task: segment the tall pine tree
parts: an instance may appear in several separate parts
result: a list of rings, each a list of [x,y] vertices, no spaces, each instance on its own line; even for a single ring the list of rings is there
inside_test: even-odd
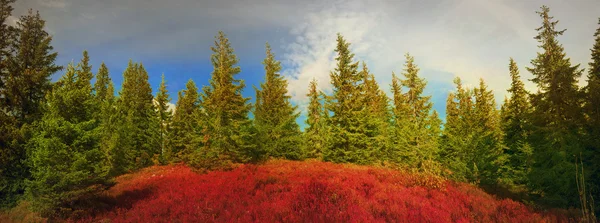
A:
[[[304,156],[302,147],[303,145],[300,130],[296,120],[299,115],[296,111],[297,107],[291,104],[287,89],[288,85],[287,81],[280,74],[281,67],[280,62],[276,60],[268,43],[266,45],[266,58],[262,61],[265,68],[265,81],[260,85],[261,89],[256,89],[256,103],[254,109],[254,122],[258,132],[258,146],[266,152],[266,156],[277,157],[295,160],[302,159]]]
[[[54,63],[57,53],[52,52],[53,48],[51,44],[52,37],[44,30],[45,22],[38,13],[34,14],[32,10],[26,15],[20,17],[15,27],[8,26],[6,22],[12,11],[11,0],[0,0],[0,122],[4,123],[0,127],[0,198],[2,206],[11,206],[24,191],[24,179],[29,177],[29,172],[25,163],[26,157],[25,146],[31,131],[30,125],[42,117],[42,106],[45,100],[45,95],[51,89],[50,76],[62,68]]]
[[[391,146],[390,135],[390,123],[391,117],[389,105],[389,99],[385,93],[380,89],[373,75],[367,67],[366,63],[362,62],[362,70],[359,74],[362,76],[363,90],[363,98],[365,105],[362,116],[367,118],[364,124],[365,133],[369,139],[365,149],[377,151],[377,154],[370,155],[378,159],[382,156],[385,155]]]
[[[437,117],[434,117],[432,113],[432,104],[430,101],[431,96],[423,96],[423,92],[426,85],[426,81],[418,76],[419,69],[414,62],[414,58],[406,53],[406,61],[403,74],[405,79],[401,81],[402,86],[408,90],[403,96],[404,102],[404,115],[405,122],[403,128],[405,132],[400,135],[405,138],[406,142],[407,162],[414,165],[421,165],[424,161],[437,159],[438,137],[435,132],[439,132],[440,126],[434,123],[438,123]]]
[[[186,89],[179,92],[174,115],[173,118],[172,129],[169,135],[169,144],[166,155],[167,160],[171,162],[177,162],[186,159],[186,156],[195,150],[192,144],[196,136],[195,132],[198,127],[199,120],[197,115],[200,113],[200,105],[198,89],[191,78],[186,84]]]
[[[333,140],[328,145],[328,149],[324,151],[324,160],[336,162],[367,163],[372,163],[380,151],[368,147],[369,139],[366,133],[365,124],[368,118],[365,114],[364,109],[365,105],[363,89],[362,77],[358,69],[358,62],[353,61],[354,54],[349,51],[350,44],[338,33],[337,41],[336,54],[337,68],[330,73],[331,81],[333,88],[333,95],[327,98],[326,105],[327,112],[333,113],[328,122],[331,132]]]
[[[143,167],[152,164],[152,158],[160,153],[159,132],[160,126],[158,120],[153,100],[152,90],[148,81],[148,75],[142,64],[133,63],[130,59],[128,66],[123,74],[124,78],[120,96],[116,102],[116,113],[113,119],[117,121],[115,133],[112,138],[111,147],[108,152],[111,154],[113,173],[116,174]]]
[[[157,109],[160,127],[159,138],[160,136],[160,148],[161,146],[160,154],[163,159],[169,139],[168,136],[171,126],[172,116],[173,116],[172,112],[169,107],[169,104],[171,99],[169,94],[166,88],[166,84],[165,79],[163,74],[161,78],[161,83],[157,94],[155,98],[156,102],[156,107]]]
[[[594,196],[594,200],[600,201],[600,120],[600,28],[598,28],[594,34],[595,42],[591,51],[591,57],[592,61],[589,63],[588,74],[588,82],[584,90],[584,104],[583,108],[586,116],[585,124],[586,140],[586,149],[584,159],[588,165],[586,171],[588,171],[592,174],[586,179],[591,179],[590,182],[593,186]],[[596,213],[600,214],[600,204],[597,208]]]
[[[59,207],[76,208],[75,203],[80,197],[96,190],[91,189],[91,185],[108,185],[108,168],[105,155],[100,148],[99,122],[92,115],[95,111],[90,74],[91,66],[87,65],[88,61],[87,55],[84,51],[84,58],[75,69],[71,63],[68,67],[67,71],[48,96],[47,110],[40,122],[36,124],[33,137],[28,144],[29,155],[28,159],[31,170],[32,179],[27,181],[27,195],[35,209],[46,216],[65,214],[57,211]]]
[[[309,85],[309,91],[307,95],[309,99],[309,104],[307,110],[307,117],[306,124],[308,125],[305,131],[305,137],[307,145],[306,150],[306,156],[312,158],[322,158],[323,151],[327,148],[327,136],[329,135],[328,130],[326,123],[327,118],[323,104],[324,98],[322,92],[317,89],[317,82],[314,78]]]
[[[251,121],[248,116],[251,106],[249,99],[242,96],[242,91],[245,86],[244,81],[233,78],[242,71],[238,65],[237,67],[238,59],[228,39],[224,33],[220,31],[215,38],[215,46],[210,48],[213,52],[211,59],[214,68],[210,82],[210,86],[203,87],[202,102],[202,106],[204,113],[204,122],[206,125],[203,134],[205,158],[209,160],[243,162],[258,158],[259,154],[252,140],[255,134]]]
[[[511,80],[511,87],[507,90],[510,94],[510,99],[506,99],[503,108],[501,116],[502,118],[502,127],[504,135],[504,141],[507,148],[507,154],[509,157],[510,176],[512,182],[519,185],[526,185],[531,161],[532,149],[528,142],[529,131],[530,129],[528,120],[528,116],[531,111],[528,94],[521,79],[517,65],[514,60],[510,57],[509,69]]]
[[[535,38],[540,43],[539,47],[542,51],[531,62],[532,67],[527,68],[535,77],[531,80],[538,86],[538,92],[531,95],[533,130],[529,141],[534,151],[534,160],[530,176],[530,182],[533,190],[541,195],[543,200],[551,204],[565,206],[578,204],[577,188],[575,180],[575,157],[581,153],[580,133],[580,124],[582,120],[580,93],[577,83],[582,73],[578,65],[572,66],[570,60],[566,56],[564,49],[557,39],[558,36],[563,34],[565,30],[556,30],[557,21],[553,21],[553,17],[549,16],[549,8],[543,5],[538,13],[542,21],[542,26],[536,29],[539,33]]]

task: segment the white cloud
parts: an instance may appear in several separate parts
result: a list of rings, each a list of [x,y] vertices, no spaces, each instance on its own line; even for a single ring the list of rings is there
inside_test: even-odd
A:
[[[538,44],[533,38],[540,23],[539,18],[535,13],[544,2],[529,2],[521,4],[512,4],[512,2],[467,0],[420,3],[409,1],[400,1],[375,3],[371,1],[353,0],[346,0],[323,6],[321,10],[308,13],[302,22],[290,31],[294,39],[285,44],[289,45],[284,56],[286,67],[284,74],[288,77],[290,85],[289,90],[293,100],[303,107],[307,101],[306,95],[310,80],[315,77],[324,91],[330,90],[329,73],[335,67],[334,52],[336,32],[340,32],[350,43],[356,60],[365,60],[383,89],[388,90],[392,71],[399,75],[403,67],[405,53],[409,51],[415,58],[417,65],[422,68],[421,76],[425,77],[429,83],[440,81],[451,83],[450,78],[438,76],[440,72],[450,73],[461,78],[467,86],[477,86],[480,78],[483,78],[496,95],[498,102],[503,99],[510,84],[508,69],[509,57],[514,57],[521,69],[524,80],[532,77],[525,68],[536,54]],[[586,63],[589,53],[582,53],[591,47],[591,41],[589,45],[575,46],[566,44],[567,55],[580,54],[572,58],[572,63]],[[552,15],[561,15],[566,10],[562,2],[549,2]],[[557,17],[561,22],[559,27],[568,27],[578,23],[580,19],[563,18]],[[590,23],[597,21],[592,13],[586,13]],[[535,85],[527,81],[526,88],[535,89]],[[566,35],[580,36],[583,34],[567,32]],[[429,89],[429,93],[440,93],[435,89]],[[591,26],[586,28],[593,32],[595,26]],[[591,35],[583,39],[592,39]]]

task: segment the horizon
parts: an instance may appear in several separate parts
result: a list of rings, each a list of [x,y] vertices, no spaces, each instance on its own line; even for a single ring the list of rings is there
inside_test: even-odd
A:
[[[119,1],[121,4],[101,4],[91,1],[35,0],[15,2],[14,12],[8,23],[14,22],[29,9],[38,10],[47,23],[47,29],[53,37],[54,51],[59,53],[56,63],[65,66],[72,61],[79,61],[83,50],[88,50],[95,74],[102,60],[107,64],[117,93],[121,88],[122,74],[129,60],[143,63],[149,74],[149,79],[155,95],[164,72],[172,104],[176,104],[178,91],[183,89],[190,78],[200,87],[207,85],[211,75],[210,50],[218,30],[222,30],[227,34],[240,61],[241,73],[236,77],[245,80],[246,87],[242,94],[254,101],[255,96],[252,88],[264,80],[264,42],[270,42],[277,59],[282,62],[282,73],[289,82],[288,90],[294,104],[299,106],[300,118],[296,121],[304,128],[306,97],[309,80],[316,78],[322,91],[330,93],[329,73],[335,66],[334,56],[335,36],[338,31],[349,41],[356,60],[366,62],[380,86],[389,96],[392,71],[401,77],[405,53],[410,53],[421,70],[419,75],[428,81],[424,94],[432,97],[433,107],[445,121],[445,103],[448,93],[456,89],[451,80],[459,76],[468,87],[476,86],[479,78],[483,78],[494,92],[499,107],[510,85],[508,66],[509,57],[515,58],[527,90],[535,90],[536,86],[528,80],[533,76],[526,69],[538,51],[535,28],[541,26],[537,12],[542,4],[548,5],[552,16],[559,21],[557,29],[569,28],[559,40],[573,64],[581,64],[580,68],[587,68],[600,5],[587,1],[564,2],[560,1],[493,2],[463,1],[440,1],[423,3],[414,1],[377,3],[373,4],[358,0],[344,0],[333,3],[312,1],[308,3],[258,1],[250,5],[234,0],[197,3],[185,0],[163,3],[158,1],[140,4],[138,0]],[[53,74],[52,80],[57,81],[65,70]],[[586,70],[579,81],[581,87],[586,83]]]

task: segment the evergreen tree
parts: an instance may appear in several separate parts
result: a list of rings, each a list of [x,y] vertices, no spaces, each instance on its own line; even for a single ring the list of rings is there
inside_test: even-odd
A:
[[[581,153],[580,133],[580,125],[582,118],[580,93],[577,83],[582,72],[577,65],[572,66],[570,60],[566,56],[564,49],[557,39],[558,36],[563,34],[565,30],[557,31],[556,26],[559,21],[553,21],[553,17],[549,16],[549,8],[543,5],[539,13],[543,25],[536,30],[540,33],[534,38],[540,43],[539,47],[543,51],[538,53],[536,58],[531,61],[532,68],[527,68],[535,77],[531,80],[538,86],[538,92],[531,96],[533,130],[529,138],[534,152],[534,161],[530,175],[531,189],[541,194],[543,200],[550,204],[565,206],[578,204],[577,188],[575,180],[575,157]]]
[[[24,161],[26,160],[25,146],[31,131],[30,125],[41,118],[41,106],[44,102],[45,94],[50,90],[51,86],[49,78],[52,74],[62,68],[54,64],[57,53],[50,52],[54,49],[50,44],[52,39],[48,33],[44,30],[45,22],[38,13],[34,15],[31,9],[26,16],[21,16],[15,28],[7,25],[6,20],[11,14],[13,8],[10,4],[15,1],[9,0],[0,0],[0,124],[0,174],[0,206],[12,206],[24,191],[24,179],[29,178],[29,171]]]
[[[454,81],[457,90],[449,94],[446,103],[446,121],[443,132],[442,143],[441,160],[452,173],[450,177],[456,180],[467,180],[470,170],[468,166],[470,162],[470,154],[474,154],[475,146],[471,143],[475,136],[471,130],[475,121],[473,118],[474,112],[472,100],[473,96],[473,92],[469,89],[463,87],[460,78],[456,77]]]
[[[48,96],[47,110],[42,119],[36,126],[33,138],[28,142],[29,157],[32,179],[27,181],[27,195],[33,207],[42,214],[47,216],[63,213],[57,212],[59,207],[75,208],[76,201],[82,196],[96,191],[89,186],[94,185],[108,186],[108,168],[105,164],[106,157],[99,147],[100,135],[98,129],[98,121],[90,116],[94,111],[92,89],[88,72],[91,67],[86,64],[89,58],[85,57],[76,69],[70,64],[67,69],[66,73],[56,85],[54,89]]]
[[[204,87],[202,97],[203,118],[206,125],[203,131],[204,156],[208,161],[215,160],[224,161],[243,162],[258,158],[259,154],[252,140],[255,134],[251,120],[247,117],[251,107],[248,101],[249,99],[242,96],[242,91],[245,86],[244,81],[233,78],[242,70],[237,66],[238,60],[228,39],[224,33],[220,31],[216,37],[215,46],[210,48],[213,52],[211,59],[214,68],[210,82],[210,86]]]
[[[326,122],[326,116],[324,108],[322,103],[323,99],[323,93],[317,90],[317,82],[314,78],[310,83],[309,87],[309,91],[307,95],[309,101],[306,124],[308,125],[305,131],[305,135],[307,146],[306,156],[313,158],[322,158],[322,153],[327,147],[327,138],[328,134]]]
[[[583,108],[586,115],[585,125],[586,139],[586,149],[584,159],[588,165],[586,171],[588,171],[592,174],[586,179],[591,179],[590,182],[594,187],[590,189],[595,192],[593,200],[600,201],[600,136],[600,110],[600,28],[598,28],[594,34],[595,42],[591,51],[592,60],[589,64],[587,79],[588,77],[588,82],[584,90],[584,104]],[[596,212],[600,214],[598,206]]]
[[[366,104],[364,100],[364,85],[361,81],[362,77],[358,69],[358,62],[353,61],[354,54],[351,53],[349,48],[350,44],[338,33],[337,41],[336,54],[337,68],[330,73],[331,81],[333,88],[333,95],[327,99],[325,107],[327,111],[334,114],[328,119],[328,124],[331,129],[331,136],[334,140],[328,145],[328,149],[324,151],[324,160],[328,161],[339,162],[362,163],[372,163],[380,151],[368,147],[369,138],[366,133],[365,125],[367,118],[363,109]]]
[[[105,64],[106,63],[101,63],[101,64],[96,76],[96,81],[94,85],[94,92],[97,99],[100,102],[106,101],[113,98],[113,96],[114,92],[109,92],[109,88],[111,87],[112,83],[111,78],[110,78],[108,69]]]
[[[116,119],[121,118],[116,113],[114,90],[113,83],[109,75],[109,71],[105,64],[101,63],[100,67],[96,75],[96,81],[94,84],[94,93],[96,106],[99,108],[95,114],[95,118],[99,121],[100,147],[107,157],[107,166],[111,166],[112,161],[115,159],[120,159],[123,157],[110,156],[111,148],[114,148],[114,144],[113,137],[119,136],[115,133],[117,130],[116,125],[120,122]]]
[[[171,99],[166,88],[166,84],[165,79],[163,74],[161,78],[161,83],[158,92],[156,96],[156,104],[160,126],[160,140],[161,150],[160,154],[164,159],[165,149],[168,142],[168,136],[171,126],[171,122],[173,114],[169,107],[168,103],[169,103]]]
[[[263,62],[266,74],[264,83],[261,83],[261,89],[256,89],[256,101],[254,113],[254,122],[258,132],[258,146],[266,152],[266,156],[277,157],[295,160],[302,159],[304,156],[302,146],[300,130],[296,120],[299,115],[296,111],[297,107],[291,104],[287,89],[288,85],[287,81],[279,73],[281,69],[280,62],[276,60],[268,43],[266,45],[266,57]]]
[[[492,91],[487,89],[487,86],[481,78],[480,80],[479,87],[474,89],[475,101],[475,128],[473,129],[475,133],[475,142],[476,148],[473,159],[473,168],[471,172],[475,174],[473,181],[488,185],[496,184],[506,171],[506,164],[507,158],[504,152],[504,145],[502,139],[502,133],[500,123],[500,115],[497,109],[495,99]]]
[[[392,80],[391,89],[393,97],[393,105],[392,112],[393,116],[392,123],[392,147],[385,156],[387,159],[396,163],[402,163],[409,158],[409,141],[408,143],[409,136],[407,135],[408,131],[408,126],[410,125],[408,117],[409,117],[409,108],[406,97],[402,92],[402,86],[401,82],[394,72],[392,72]]]
[[[406,121],[404,128],[405,131],[402,135],[407,139],[407,160],[409,164],[419,165],[426,160],[434,160],[437,156],[437,146],[438,136],[434,133],[439,130],[439,125],[436,127],[434,123],[437,122],[432,115],[431,111],[432,105],[430,101],[431,96],[422,96],[423,92],[426,85],[426,81],[418,76],[419,69],[414,62],[414,58],[408,54],[405,54],[406,60],[403,76],[404,75],[405,79],[401,81],[402,86],[409,90],[404,95],[404,109]]]
[[[528,116],[531,111],[531,106],[529,102],[528,93],[524,87],[524,83],[521,81],[517,65],[510,57],[509,68],[511,79],[511,87],[507,90],[511,94],[510,99],[506,99],[502,111],[502,126],[504,135],[504,139],[507,149],[507,155],[509,155],[509,162],[511,181],[516,184],[526,185],[532,152],[531,146],[528,143],[529,128],[528,125]]]
[[[186,89],[179,92],[174,115],[173,118],[172,129],[169,136],[170,140],[166,158],[172,162],[177,162],[183,159],[193,151],[191,143],[195,137],[194,131],[196,131],[199,121],[197,116],[200,110],[200,105],[198,89],[191,78],[186,84]]]
[[[368,69],[366,63],[362,62],[362,70],[360,74],[362,77],[363,89],[365,108],[360,116],[367,117],[363,127],[366,131],[365,133],[369,139],[366,149],[371,150],[378,151],[374,158],[379,158],[387,153],[390,147],[390,123],[391,117],[389,105],[389,99],[379,87],[372,73]]]
[[[34,14],[30,9],[28,14],[21,17],[17,23],[16,31],[12,37],[10,51],[14,52],[14,56],[8,57],[6,63],[7,75],[4,80],[4,87],[2,92],[5,109],[21,123],[31,123],[42,115],[40,107],[45,99],[45,94],[51,89],[50,76],[61,69],[63,67],[55,65],[55,60],[58,54],[50,51],[54,48],[50,45],[52,38],[44,29],[45,25],[45,21],[40,17],[39,13]]]
[[[130,170],[140,168],[152,164],[152,158],[160,153],[159,132],[160,126],[158,120],[153,100],[152,90],[148,81],[148,75],[142,64],[133,63],[130,59],[128,66],[123,74],[124,78],[123,85],[116,104],[116,114],[112,119],[116,121],[116,135],[113,135],[111,144],[109,150],[111,154],[113,174],[119,174]]]

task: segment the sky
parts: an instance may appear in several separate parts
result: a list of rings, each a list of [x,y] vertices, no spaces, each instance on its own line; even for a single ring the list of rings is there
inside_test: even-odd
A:
[[[351,49],[357,61],[365,61],[383,90],[390,94],[392,71],[401,76],[406,53],[411,53],[420,69],[420,76],[427,80],[426,95],[431,95],[436,110],[445,118],[445,103],[448,93],[454,90],[453,79],[459,76],[468,87],[476,86],[482,77],[493,91],[499,104],[506,95],[510,80],[508,69],[509,58],[514,57],[528,90],[536,90],[535,85],[527,80],[533,77],[526,69],[539,50],[534,36],[542,21],[535,12],[544,4],[550,7],[550,14],[560,21],[556,28],[568,30],[559,39],[572,63],[587,67],[600,13],[600,2],[596,0],[561,1],[557,0],[426,0],[384,0],[380,1],[362,0],[309,1],[223,0],[214,1],[176,0],[17,0],[13,14],[9,21],[13,23],[30,8],[38,10],[46,23],[48,32],[53,36],[53,46],[58,53],[57,64],[66,65],[72,61],[79,62],[83,50],[88,50],[94,71],[105,61],[118,91],[122,82],[122,74],[129,60],[143,63],[149,73],[151,85],[156,93],[163,72],[174,104],[177,99],[177,92],[185,87],[186,82],[191,79],[200,87],[208,84],[212,70],[210,57],[215,35],[221,29],[228,36],[237,55],[242,72],[236,77],[245,80],[247,87],[243,94],[248,97],[254,97],[253,86],[258,86],[264,78],[264,68],[261,63],[265,56],[265,43],[269,42],[283,67],[282,73],[289,82],[288,88],[292,102],[298,106],[302,115],[298,122],[304,123],[309,80],[315,78],[323,92],[331,92],[329,73],[335,66],[334,53],[336,33],[342,34],[351,44]],[[52,79],[57,80],[65,72],[58,72]],[[581,78],[580,85],[585,85],[585,78]]]

